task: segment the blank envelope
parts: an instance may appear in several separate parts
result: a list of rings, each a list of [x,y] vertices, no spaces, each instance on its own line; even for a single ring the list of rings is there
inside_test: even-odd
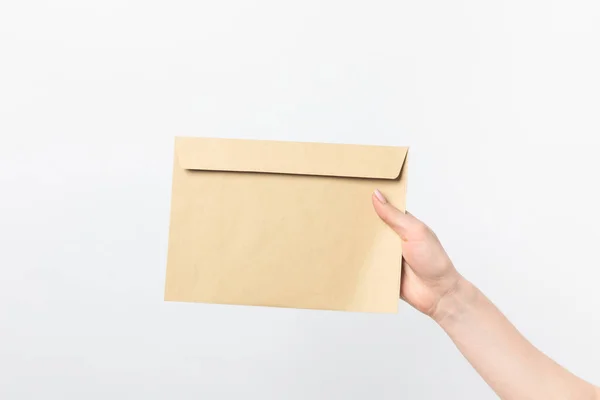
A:
[[[179,137],[175,139],[170,231],[165,291],[165,300],[175,301],[371,312],[397,312],[402,255],[400,238],[380,220],[373,210],[371,195],[377,187],[398,209],[405,209],[407,148],[375,146]]]

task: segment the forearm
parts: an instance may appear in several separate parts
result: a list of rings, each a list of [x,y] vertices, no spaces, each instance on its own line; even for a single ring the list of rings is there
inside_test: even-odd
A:
[[[546,400],[557,399],[565,400],[580,399],[600,400],[597,388],[575,376],[557,364],[529,343],[494,305],[476,288],[465,280],[461,280],[454,291],[440,301],[434,318],[447,333],[462,353],[483,378],[502,399],[542,399]]]

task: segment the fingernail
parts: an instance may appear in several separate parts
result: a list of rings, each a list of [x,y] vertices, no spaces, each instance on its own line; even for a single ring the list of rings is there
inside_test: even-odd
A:
[[[387,202],[387,200],[381,192],[377,189],[374,192],[374,194],[379,201],[383,204],[386,204]]]

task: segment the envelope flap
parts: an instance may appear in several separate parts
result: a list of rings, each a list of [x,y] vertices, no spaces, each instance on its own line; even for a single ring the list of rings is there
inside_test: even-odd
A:
[[[273,173],[388,179],[395,179],[399,176],[409,148],[404,147],[376,146],[315,143],[205,138],[177,137],[175,145],[180,167],[189,170],[204,170]]]

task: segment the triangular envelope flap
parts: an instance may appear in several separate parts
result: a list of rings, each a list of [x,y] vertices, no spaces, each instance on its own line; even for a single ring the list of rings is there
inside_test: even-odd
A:
[[[376,146],[273,141],[183,137],[177,137],[174,145],[181,168],[189,170],[204,170],[273,173],[387,179],[396,179],[400,174],[408,149],[404,147]]]

